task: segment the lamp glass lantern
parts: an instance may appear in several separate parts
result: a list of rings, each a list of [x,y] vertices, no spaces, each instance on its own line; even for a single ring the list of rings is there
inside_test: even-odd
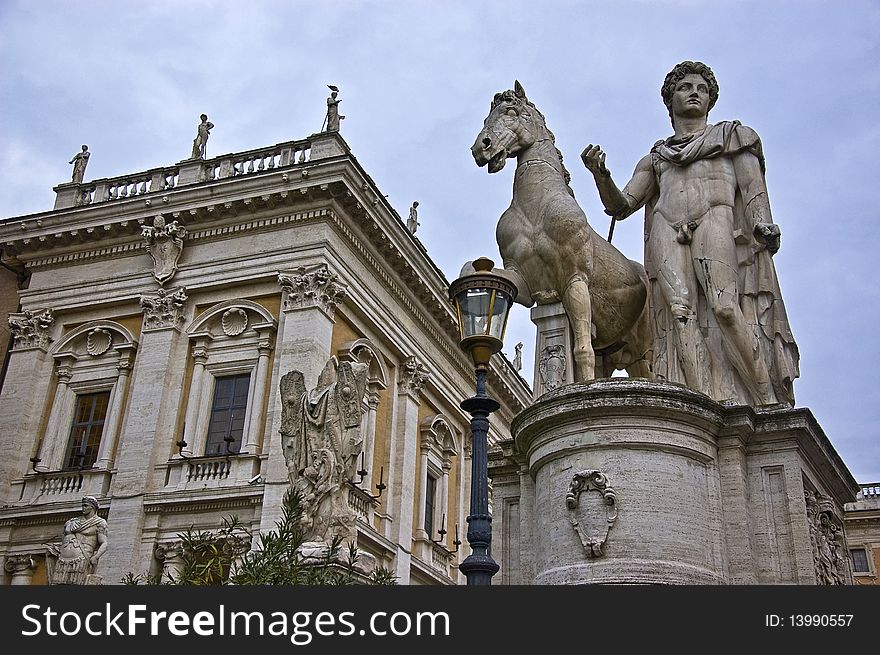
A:
[[[450,287],[450,295],[455,305],[459,329],[459,336],[462,347],[470,352],[478,369],[486,369],[491,355],[501,350],[510,308],[516,295],[516,287],[505,278],[493,272],[494,262],[487,258],[481,258],[473,262],[475,273],[462,276],[454,281]]]

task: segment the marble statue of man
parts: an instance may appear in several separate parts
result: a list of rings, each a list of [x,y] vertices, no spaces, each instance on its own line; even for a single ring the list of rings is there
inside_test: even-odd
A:
[[[327,99],[327,110],[325,120],[327,132],[338,132],[340,129],[340,121],[346,117],[340,114],[338,105],[342,102],[337,98],[338,92],[338,88],[333,85],[327,85],[331,90],[331,95]]]
[[[47,544],[47,567],[49,584],[65,584],[80,585],[94,583],[96,578],[94,574],[100,558],[107,549],[107,521],[97,515],[98,501],[92,496],[84,496],[82,500],[82,516],[70,519],[65,524],[61,543]]]
[[[674,67],[665,80],[660,93],[671,117],[674,135],[656,142],[648,154],[638,162],[631,180],[620,191],[605,164],[605,154],[598,145],[589,145],[582,153],[582,161],[592,173],[607,214],[619,221],[645,206],[645,265],[651,284],[651,298],[655,335],[653,371],[659,378],[681,382],[718,400],[754,406],[794,405],[793,380],[799,375],[797,348],[788,323],[772,257],[780,247],[780,229],[772,220],[765,182],[765,164],[761,141],[755,131],[734,120],[708,124],[708,114],[718,98],[718,85],[712,70],[701,62],[685,61]]]
[[[201,123],[197,126],[197,135],[193,142],[193,148],[191,158],[195,159],[200,158],[204,159],[206,155],[206,146],[210,131],[214,127],[214,123],[209,122],[206,114],[200,114]]]
[[[418,213],[417,209],[419,205],[419,201],[414,201],[411,206],[409,210],[409,214],[407,222],[407,228],[412,234],[416,233],[417,229],[420,224],[418,220]]]
[[[71,159],[69,163],[73,164],[72,179],[72,183],[82,183],[84,178],[86,168],[90,155],[87,145],[82,145],[82,150]]]
[[[302,493],[303,512],[302,525],[306,541],[323,541],[329,543],[336,535],[348,541],[356,538],[356,515],[348,504],[347,482],[353,479],[363,444],[361,426],[367,377],[367,364],[340,362],[332,356],[325,366],[314,389],[306,390],[303,372],[294,370],[283,376],[280,385],[282,403],[281,432],[283,448],[291,485]]]

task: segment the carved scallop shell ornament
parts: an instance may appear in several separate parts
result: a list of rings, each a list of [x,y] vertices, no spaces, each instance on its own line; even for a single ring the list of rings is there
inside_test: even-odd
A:
[[[233,308],[226,311],[223,315],[221,321],[222,328],[225,334],[230,337],[239,335],[247,329],[248,323],[247,313],[243,310],[239,308]]]
[[[106,352],[112,344],[112,337],[109,331],[97,327],[88,333],[86,347],[88,354],[94,356],[98,356]]]

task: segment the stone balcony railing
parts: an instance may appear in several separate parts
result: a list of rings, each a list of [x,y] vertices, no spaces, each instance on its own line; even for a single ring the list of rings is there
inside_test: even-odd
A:
[[[45,473],[33,473],[26,475],[21,482],[23,486],[20,493],[21,500],[34,503],[53,502],[89,495],[100,498],[106,496],[110,488],[111,472],[105,469],[82,469],[61,471]]]
[[[880,509],[880,482],[860,484],[860,491],[857,493],[855,502],[847,503],[844,506],[845,511],[874,510]]]
[[[378,503],[369,493],[353,484],[348,484],[348,499],[349,507],[357,514],[358,518],[363,520],[366,524],[372,528],[374,524],[374,518],[375,508]]]
[[[237,486],[250,482],[259,472],[259,456],[247,454],[235,454],[227,458],[222,456],[175,458],[167,462],[166,489],[175,488],[180,491]]]
[[[55,187],[56,197],[54,210],[128,199],[171,190],[194,184],[261,173],[298,164],[305,164],[313,159],[341,154],[345,151],[329,132],[303,140],[291,141],[239,153],[232,153],[205,160],[199,159],[187,159],[173,166],[153,169],[137,173],[79,183],[65,183]]]

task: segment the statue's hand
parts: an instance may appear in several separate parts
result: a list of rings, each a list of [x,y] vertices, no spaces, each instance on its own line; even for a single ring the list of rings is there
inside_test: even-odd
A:
[[[99,559],[99,558],[94,555],[90,557],[89,562],[92,567],[93,567],[97,566]]]
[[[581,154],[582,161],[586,168],[592,172],[594,176],[610,177],[610,172],[605,165],[606,154],[601,150],[600,146],[589,144]]]
[[[781,231],[777,224],[771,223],[756,223],[754,230],[754,234],[759,243],[765,244],[771,255],[776,253],[780,249],[781,243]]]

